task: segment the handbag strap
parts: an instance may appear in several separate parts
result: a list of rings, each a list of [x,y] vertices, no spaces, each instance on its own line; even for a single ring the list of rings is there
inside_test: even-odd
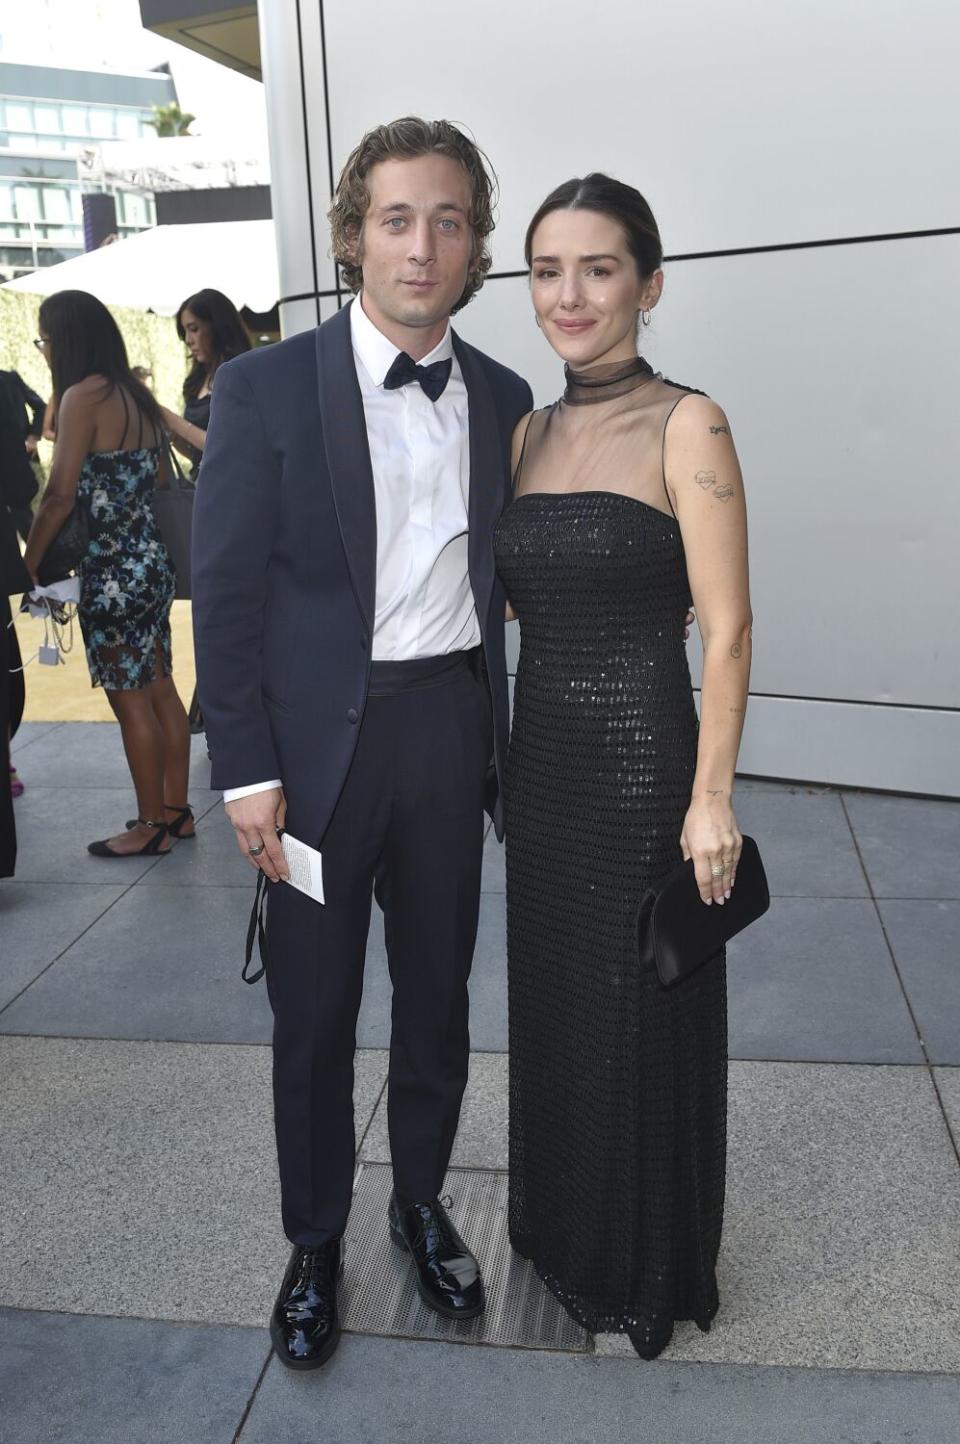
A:
[[[163,440],[162,453],[172,478],[175,478],[179,489],[193,489],[193,482],[186,476],[171,440],[170,433],[166,432]]]

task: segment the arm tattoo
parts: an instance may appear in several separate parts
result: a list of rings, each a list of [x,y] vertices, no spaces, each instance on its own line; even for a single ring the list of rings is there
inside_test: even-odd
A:
[[[711,434],[715,435],[720,434],[725,434],[730,435],[727,425],[721,425],[715,426],[711,425],[709,428]]]
[[[724,503],[728,502],[735,494],[734,487],[728,483],[717,484],[717,476],[715,471],[698,471],[694,478],[697,484],[702,490],[707,491],[713,488],[713,493],[716,499]]]
[[[707,796],[718,796],[723,795],[723,789],[717,789],[715,790],[707,789]]]
[[[741,644],[735,642],[730,649],[730,656],[735,659],[738,659],[742,657],[743,649]]]

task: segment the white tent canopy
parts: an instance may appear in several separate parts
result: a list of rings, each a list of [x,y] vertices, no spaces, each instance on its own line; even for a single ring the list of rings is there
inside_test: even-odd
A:
[[[279,301],[280,291],[273,223],[270,219],[158,226],[75,258],[31,272],[6,283],[6,288],[43,296],[71,288],[89,292],[108,305],[151,311],[164,316],[174,316],[185,298],[208,286],[223,291],[238,308],[245,306],[256,312],[267,312]]]

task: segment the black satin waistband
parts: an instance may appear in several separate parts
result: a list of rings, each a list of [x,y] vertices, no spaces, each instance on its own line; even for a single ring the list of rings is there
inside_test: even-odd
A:
[[[466,651],[461,651],[441,656],[397,661],[376,661],[372,662],[368,695],[373,696],[389,695],[438,686],[453,681],[460,672],[466,669],[476,672],[479,665],[480,646]]]

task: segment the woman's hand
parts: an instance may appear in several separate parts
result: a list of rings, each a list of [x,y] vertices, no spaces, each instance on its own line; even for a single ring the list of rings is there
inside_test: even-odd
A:
[[[680,841],[684,860],[694,859],[696,878],[702,901],[706,904],[716,902],[721,906],[731,894],[742,849],[743,839],[735,817],[729,791],[717,790],[692,799],[685,819]]]

